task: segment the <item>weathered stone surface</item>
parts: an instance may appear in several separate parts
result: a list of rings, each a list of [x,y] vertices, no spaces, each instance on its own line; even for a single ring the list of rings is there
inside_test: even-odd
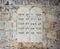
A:
[[[0,48],[4,49],[2,48],[7,49],[18,49],[16,48],[25,49],[44,49],[42,48],[47,49],[47,48],[50,49],[60,49],[60,9],[59,11],[60,7],[60,6],[58,6],[60,3],[59,4],[60,1],[58,0],[55,1],[55,0],[54,1],[50,0],[50,2],[49,3],[45,3],[49,1],[46,1],[46,2],[43,0],[44,1],[41,0],[41,2],[44,2],[42,3],[41,3],[41,7],[40,8],[42,9],[43,13],[43,33],[44,31],[43,38],[43,42],[37,43],[38,42],[33,43],[35,42],[19,42],[15,41],[17,40],[15,35],[16,35],[16,17],[14,16],[18,16],[16,14],[17,12],[16,11],[18,8],[18,6],[14,6],[10,5],[11,6],[4,6],[3,4],[1,8],[0,6],[0,22],[1,20],[0,25]],[[29,4],[31,3],[32,4],[34,3],[37,3],[35,0],[33,1],[31,1]],[[44,4],[46,4],[44,5],[48,4],[48,6],[42,6]],[[9,29],[8,30],[4,29],[8,27]],[[57,5],[55,6],[49,6],[51,5]],[[1,7],[1,3],[0,5]],[[15,28],[13,28],[14,26]],[[31,2],[32,2],[34,2],[32,3]]]

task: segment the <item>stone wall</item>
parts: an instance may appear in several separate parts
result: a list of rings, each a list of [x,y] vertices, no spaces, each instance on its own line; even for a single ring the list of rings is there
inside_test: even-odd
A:
[[[16,32],[16,30],[13,31],[13,30],[11,30],[13,27],[16,27],[14,25],[15,24],[16,20],[14,20],[14,24],[12,18],[14,18],[13,16],[16,14],[16,11],[19,8],[19,6],[15,6],[13,5],[13,6],[10,6],[8,5],[8,6],[5,6],[5,5],[2,6],[2,5],[0,5],[0,47],[1,49],[60,49],[60,6],[58,6],[54,4],[57,4],[58,1],[50,1],[50,3],[47,4],[51,4],[51,2],[53,3],[53,5],[55,5],[55,6],[50,6],[50,5],[47,6],[43,6],[41,5],[41,9],[43,10],[43,32],[45,33],[43,34],[43,42],[40,42],[40,43],[36,42],[34,43],[34,42],[17,42],[16,39],[15,35],[17,34],[15,32]],[[6,29],[6,26],[9,26],[11,29]],[[8,13],[8,15],[6,15],[4,13]],[[11,14],[9,15],[9,14]],[[11,16],[9,17],[9,16]],[[55,2],[55,3],[54,2]],[[58,4],[59,4],[59,3]],[[15,12],[15,13],[14,13]],[[12,14],[13,14],[13,15]],[[16,18],[16,17],[15,17]],[[13,27],[12,27],[13,26]],[[11,27],[12,27],[12,28]],[[15,28],[14,28],[15,29]],[[15,31],[15,32],[14,31]],[[13,38],[12,38],[13,37]]]

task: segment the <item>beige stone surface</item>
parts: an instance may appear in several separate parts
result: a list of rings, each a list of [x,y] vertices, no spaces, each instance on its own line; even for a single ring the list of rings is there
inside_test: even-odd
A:
[[[60,7],[59,6],[53,6],[55,8],[51,10],[52,7],[49,6],[48,7],[43,7],[43,8],[41,7],[43,9],[43,32],[44,32],[43,38],[45,39],[43,41],[44,41],[44,43],[42,42],[42,43],[37,43],[37,42],[34,43],[31,42],[29,43],[28,41],[26,44],[25,42],[18,42],[16,40],[14,40],[11,38],[11,39],[7,40],[6,36],[4,36],[6,32],[6,30],[4,30],[5,26],[4,26],[5,24],[0,24],[0,28],[2,26],[2,28],[0,29],[0,34],[3,33],[3,32],[1,32],[2,30],[4,30],[4,35],[2,34],[2,36],[1,36],[2,39],[0,39],[0,47],[6,47],[6,45],[10,45],[10,48],[13,49],[12,46],[17,47],[17,48],[28,49],[28,46],[31,49],[35,48],[35,49],[40,49],[40,48],[42,49],[41,47],[44,47],[44,43],[47,43],[45,44],[46,49],[47,49],[47,47],[57,47],[59,49],[59,46],[60,46],[59,42],[60,43],[60,22],[57,21],[56,19],[57,16],[55,14],[57,14],[57,12],[56,11],[59,11],[59,9]],[[2,19],[3,21],[7,20],[9,17],[5,15],[2,15],[2,16],[6,16],[6,17],[2,17]],[[8,31],[9,32],[11,31],[12,34],[14,34],[14,32],[10,30]],[[13,17],[14,20],[16,20],[16,17]],[[13,16],[17,14],[15,12]],[[9,24],[10,24],[10,21],[9,21]],[[8,21],[6,21],[8,23]],[[57,22],[56,24],[55,22]],[[55,46],[58,45],[58,46]],[[53,49],[53,48],[50,48]],[[54,10],[52,11],[52,10]],[[25,48],[25,47],[27,47]],[[12,13],[13,14],[13,13]],[[1,14],[0,14],[1,15]],[[1,17],[1,16],[0,16]],[[12,22],[11,23],[12,23]],[[3,29],[2,28],[3,28]],[[15,34],[16,35],[16,34]],[[10,36],[11,37],[11,36]],[[55,49],[55,48],[54,49]]]

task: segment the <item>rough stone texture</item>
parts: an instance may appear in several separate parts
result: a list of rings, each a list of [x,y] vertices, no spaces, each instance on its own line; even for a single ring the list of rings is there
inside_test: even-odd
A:
[[[14,24],[12,19],[12,12],[14,14],[13,16],[13,19],[16,19],[14,17],[15,14],[16,14],[16,9],[18,9],[18,6],[4,6],[4,5],[2,6],[0,5],[0,20],[1,22],[0,22],[0,48],[2,48],[2,49],[16,49],[17,47],[18,49],[43,49],[44,48],[44,49],[60,49],[60,6],[58,6],[60,3],[58,3],[58,1],[60,2],[59,0],[57,0],[56,1],[54,0],[54,1],[50,0],[50,3],[49,4],[50,4],[49,6],[43,6],[41,5],[42,7],[41,7],[43,12],[43,32],[45,33],[43,35],[44,38],[43,38],[43,43],[37,43],[37,42],[33,43],[31,42],[29,43],[28,41],[26,44],[25,42],[16,42],[16,39],[15,39],[16,38],[14,34],[15,34],[15,31],[12,31],[11,29],[7,30],[5,29],[6,24],[8,26],[12,27],[12,26],[15,27],[14,25],[16,20],[14,20]],[[8,15],[5,15],[4,12],[5,11],[5,13],[8,13]],[[54,6],[50,6],[52,2],[52,5],[54,5]],[[13,10],[11,11],[11,9],[10,8],[12,8]],[[12,35],[14,38],[12,39]],[[6,23],[8,22],[9,24]],[[7,35],[7,33],[9,34]],[[45,43],[45,45],[43,45]],[[11,14],[9,15],[9,14]],[[9,16],[11,16],[9,17]],[[0,2],[1,3],[1,2]],[[47,4],[48,4],[48,3]],[[8,12],[7,12],[8,11]],[[15,12],[15,13],[14,12]],[[10,21],[11,20],[11,21]],[[15,29],[15,28],[14,28]]]

